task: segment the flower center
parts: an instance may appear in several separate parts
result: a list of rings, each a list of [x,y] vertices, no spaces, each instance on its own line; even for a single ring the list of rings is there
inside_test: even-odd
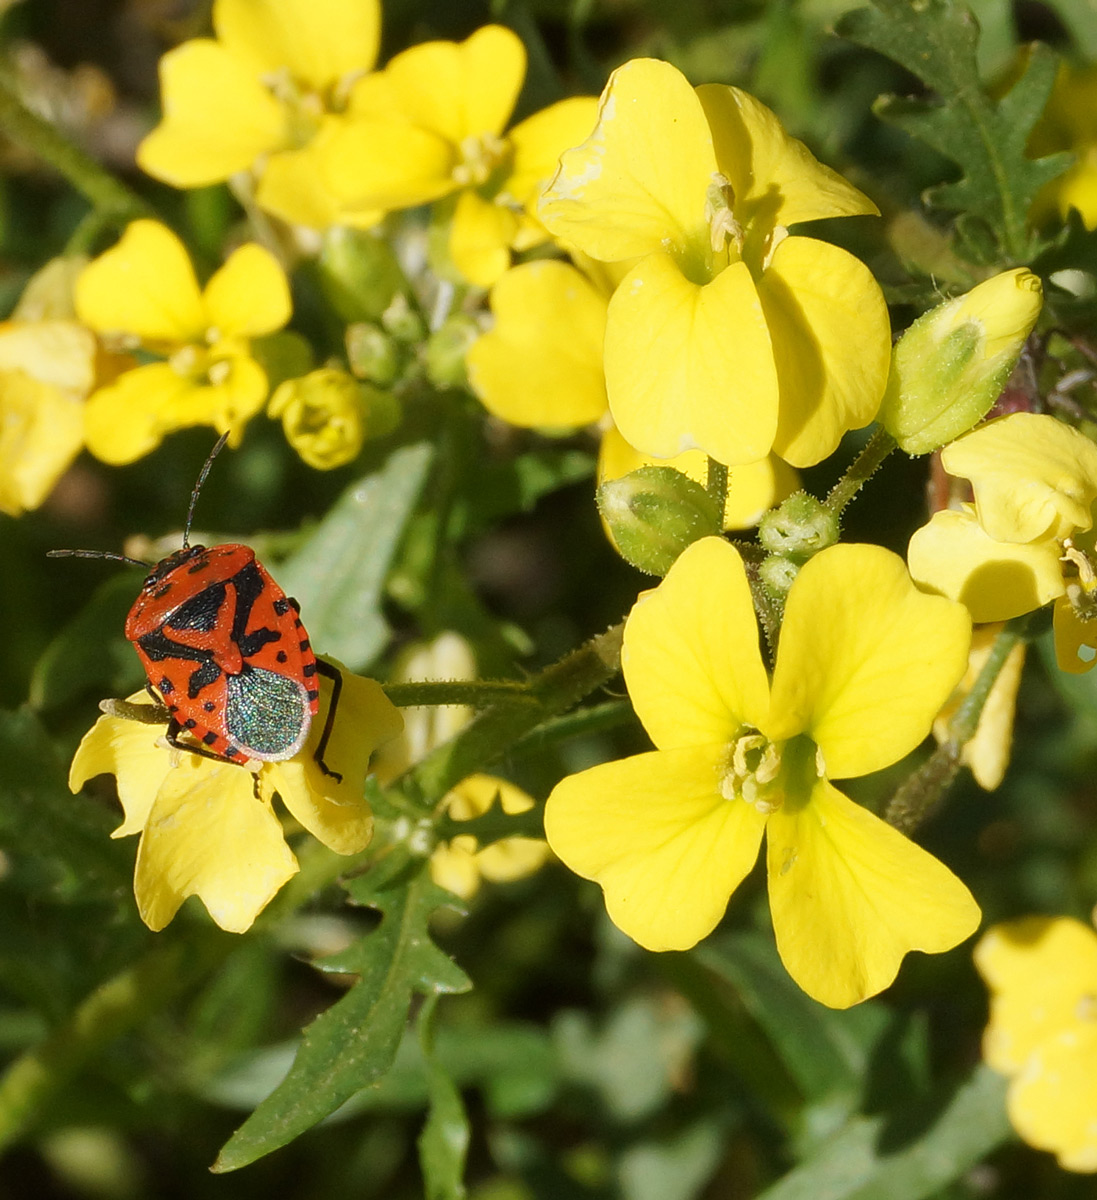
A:
[[[263,81],[275,98],[283,104],[286,110],[287,141],[292,148],[300,148],[309,143],[317,132],[322,117],[329,107],[318,92],[306,86],[292,76],[286,67],[264,76]]]
[[[742,735],[730,744],[727,762],[719,784],[720,795],[729,800],[740,798],[764,813],[774,812],[780,807],[783,799],[783,788],[780,784],[783,744],[772,742],[755,730]]]
[[[1076,577],[1066,579],[1066,595],[1078,619],[1087,622],[1097,620],[1097,568],[1094,564],[1092,556],[1074,545],[1069,537],[1065,541],[1061,561],[1075,569]]]
[[[711,248],[714,254],[720,254],[734,247],[734,258],[740,258],[745,236],[743,228],[734,214],[734,190],[729,180],[722,173],[715,173],[706,193],[705,218],[709,228]]]
[[[492,174],[506,160],[509,150],[508,140],[491,133],[467,136],[460,144],[461,161],[452,169],[452,179],[462,187],[478,187],[486,183]]]

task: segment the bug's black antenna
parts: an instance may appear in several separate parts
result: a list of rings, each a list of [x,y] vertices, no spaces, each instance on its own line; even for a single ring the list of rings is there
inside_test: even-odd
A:
[[[230,435],[227,431],[219,439],[213,448],[200,472],[192,493],[185,523],[182,545],[184,549],[189,548],[189,535],[196,506],[201,490],[215,459],[226,443]]]
[[[46,551],[46,557],[68,557],[106,559],[141,567],[147,569],[151,568],[153,564],[143,560],[138,560],[125,555],[113,552],[77,549],[58,549]]]

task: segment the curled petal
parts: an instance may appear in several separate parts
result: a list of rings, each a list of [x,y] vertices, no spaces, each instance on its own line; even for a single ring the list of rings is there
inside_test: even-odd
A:
[[[321,92],[336,85],[349,74],[371,70],[376,59],[380,36],[381,12],[378,0],[257,0],[215,0],[213,18],[218,37],[232,56],[248,67],[255,77],[286,71],[294,78]]]
[[[187,896],[198,895],[217,924],[228,932],[245,932],[260,912],[298,868],[271,807],[255,795],[253,775],[239,766],[182,754],[161,785],[139,845],[135,878],[135,893],[141,918],[152,930],[164,929]]]
[[[929,733],[935,716],[965,672],[971,639],[971,620],[966,610],[955,602],[918,591],[899,556],[877,546],[841,544],[822,551],[802,568],[787,599],[773,684],[772,719],[764,732],[777,741],[806,732],[821,750],[829,778],[855,777],[886,767],[916,747]]]
[[[772,342],[780,387],[780,416],[773,449],[785,460],[798,467],[812,466],[832,454],[847,431],[868,425],[877,413],[887,380],[891,349],[889,317],[882,292],[868,268],[844,250],[814,239],[790,236],[779,244],[757,286]],[[857,346],[857,354],[850,354],[850,345]]]
[[[934,514],[930,521],[912,536],[908,549],[908,563],[913,578],[922,586],[966,604],[976,623],[1007,620],[1034,610],[1065,593],[1058,542],[1040,539],[1031,543],[1004,542],[991,539],[970,511],[945,510]]]
[[[138,165],[149,174],[178,188],[200,187],[226,180],[237,172],[249,169],[259,157],[288,144],[287,112],[248,66],[219,43],[206,39],[193,39],[166,53],[160,60],[160,77],[164,115],[160,124],[140,142],[136,154]]]
[[[640,451],[658,458],[668,458],[697,447],[718,461],[733,466],[758,461],[769,454],[777,428],[779,393],[778,379],[769,332],[755,286],[745,263],[734,263],[704,286],[688,281],[668,254],[652,254],[640,262],[624,279],[610,300],[605,343],[606,382],[612,416],[625,439]]]
[[[811,997],[831,1007],[846,1008],[880,992],[892,982],[905,955],[913,949],[935,954],[952,948],[976,930],[981,911],[963,883],[939,861],[871,813],[849,800],[821,778],[806,803],[785,805],[771,816],[767,829],[767,856],[770,905],[779,954],[790,975]]]
[[[600,101],[597,125],[584,143],[562,154],[559,168],[543,194],[538,211],[541,221],[555,235],[601,261],[615,261],[673,248],[675,254],[706,267],[711,257],[705,207],[707,191],[717,168],[707,121],[693,88],[674,66],[652,59],[635,59],[614,71]]]
[[[693,543],[683,552],[659,586],[641,596],[627,618],[621,661],[632,704],[655,744],[662,749],[721,743],[726,746],[744,725],[762,726],[768,713],[768,682],[760,651],[758,628],[746,575],[737,550],[721,538],[709,537]]]
[[[942,462],[948,473],[971,480],[980,524],[989,536],[999,541],[1019,543],[1062,538],[1092,527],[1091,508],[1097,496],[1097,447],[1087,436],[1046,414],[1015,413],[986,424],[942,450]]]
[[[730,181],[733,190],[735,214],[742,224],[758,221],[765,229],[823,218],[879,213],[872,201],[833,170],[818,162],[802,142],[789,136],[774,113],[748,93],[734,87],[713,84],[696,89],[709,122],[720,172]]]
[[[490,293],[495,326],[475,342],[466,355],[471,386],[490,413],[521,427],[566,428],[592,423],[603,417],[607,406],[602,365],[602,344],[605,330],[606,299],[579,271],[564,262],[544,260],[518,265],[500,278]]]
[[[186,248],[175,234],[159,222],[143,219],[130,223],[118,244],[91,262],[78,277],[75,287],[75,307],[80,320],[99,332],[131,335],[151,342],[184,343],[202,340],[206,327],[206,313]]]
[[[653,752],[598,766],[562,780],[549,797],[544,818],[550,847],[573,871],[602,885],[609,916],[619,929],[650,950],[689,949],[710,932],[724,914],[728,899],[756,860],[766,818],[749,803],[724,800],[717,790],[725,747],[718,745]]]

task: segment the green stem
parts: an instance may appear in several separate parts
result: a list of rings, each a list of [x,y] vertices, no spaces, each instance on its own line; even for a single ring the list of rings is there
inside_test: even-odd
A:
[[[10,77],[5,73],[0,73],[0,127],[11,139],[38,156],[62,174],[99,212],[110,215],[117,224],[122,225],[136,218],[150,215],[149,206],[116,177],[71,142],[50,123],[30,110],[19,97]]]
[[[636,720],[630,701],[622,699],[585,707],[545,721],[522,737],[509,748],[508,755],[513,758],[532,753],[539,753],[551,746],[576,738],[604,732]]]
[[[713,501],[720,518],[722,528],[726,508],[728,485],[728,467],[709,456],[706,481],[706,490]]]
[[[20,1138],[57,1093],[102,1047],[153,1014],[221,962],[235,944],[230,937],[220,937],[196,948],[192,943],[178,941],[166,946],[158,945],[137,962],[97,987],[59,1028],[43,1042],[14,1060],[0,1079],[0,1152]]]
[[[533,703],[497,705],[484,710],[452,739],[437,748],[409,770],[399,781],[399,786],[412,807],[428,813],[450,789],[467,776],[483,768],[546,720],[569,710],[585,696],[612,677],[618,671],[623,625],[618,624],[530,679],[527,692]]]
[[[886,458],[896,447],[896,441],[880,426],[860,453],[828,495],[824,503],[836,516],[840,516],[846,507]]]
[[[447,680],[443,681],[422,681],[391,683],[383,686],[386,694],[396,707],[465,705],[482,708],[501,700],[536,703],[536,699],[530,694],[530,685],[524,680],[485,680],[477,681]]]
[[[1009,656],[1017,645],[1025,640],[1030,619],[1027,615],[1010,622],[1000,631],[974,684],[949,722],[948,736],[934,752],[894,793],[884,814],[887,822],[907,834],[913,832],[935,809],[959,773],[963,748],[975,736],[981,715],[991,691]]]

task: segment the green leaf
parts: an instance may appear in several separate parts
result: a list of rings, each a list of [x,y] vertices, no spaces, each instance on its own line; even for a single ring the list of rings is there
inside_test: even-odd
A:
[[[596,464],[593,455],[578,449],[550,449],[525,452],[511,461],[481,469],[477,474],[477,487],[469,494],[470,516],[476,524],[487,526],[515,513],[531,511],[541,498],[561,488],[593,478]]]
[[[452,897],[431,883],[425,864],[409,880],[405,874],[376,887],[372,872],[348,881],[347,889],[354,902],[379,910],[382,923],[343,952],[316,962],[321,970],[359,976],[347,993],[305,1029],[303,1041],[288,1075],[260,1105],[223,1148],[212,1170],[222,1173],[243,1167],[294,1139],[343,1104],[350,1096],[381,1078],[391,1067],[403,1034],[413,996],[466,991],[471,986],[466,974],[431,941],[427,927],[431,914],[440,906],[452,903]]]
[[[105,696],[125,694],[140,685],[143,676],[136,654],[123,635],[125,619],[140,589],[140,576],[130,571],[121,571],[96,589],[87,605],[54,637],[35,666],[30,685],[30,704],[34,709],[45,710],[57,708],[94,690]]]
[[[418,1139],[419,1158],[424,1179],[426,1200],[463,1200],[466,1195],[463,1176],[470,1135],[468,1118],[459,1092],[452,1078],[435,1055],[433,1045],[432,1021],[437,998],[436,993],[427,999],[418,1018],[419,1039],[427,1070],[429,1105],[427,1119]]]
[[[981,1064],[951,1096],[939,1096],[922,1105],[909,1105],[904,1097],[895,1097],[895,1114],[857,1118],[824,1144],[821,1150],[760,1195],[757,1200],[917,1200],[936,1195],[947,1185],[959,1178],[1011,1135],[1004,1105],[1006,1080]]]
[[[708,1120],[699,1122],[675,1136],[654,1141],[645,1141],[631,1147],[622,1154],[618,1167],[623,1197],[627,1200],[690,1200],[698,1194],[714,1173],[725,1150],[726,1132],[716,1121]]]
[[[397,448],[381,470],[361,478],[344,493],[305,544],[275,572],[283,589],[299,601],[312,642],[319,651],[333,655],[353,671],[365,669],[386,644],[391,630],[380,609],[385,579],[407,520],[416,506],[434,452],[427,442]]]
[[[1025,146],[1050,94],[1058,64],[1057,56],[1045,46],[1034,46],[1024,74],[1005,97],[995,103],[978,84],[978,22],[964,6],[952,0],[924,0],[916,5],[907,0],[875,0],[875,9],[858,9],[846,15],[836,26],[840,35],[883,54],[907,68],[937,94],[937,103],[883,96],[875,107],[878,114],[954,161],[961,169],[961,179],[935,188],[926,195],[927,202],[964,212],[995,232],[1005,258],[1025,262],[1036,248],[1025,221],[1035,193],[1069,166],[1071,155],[1058,154],[1035,160],[1025,157]]]

